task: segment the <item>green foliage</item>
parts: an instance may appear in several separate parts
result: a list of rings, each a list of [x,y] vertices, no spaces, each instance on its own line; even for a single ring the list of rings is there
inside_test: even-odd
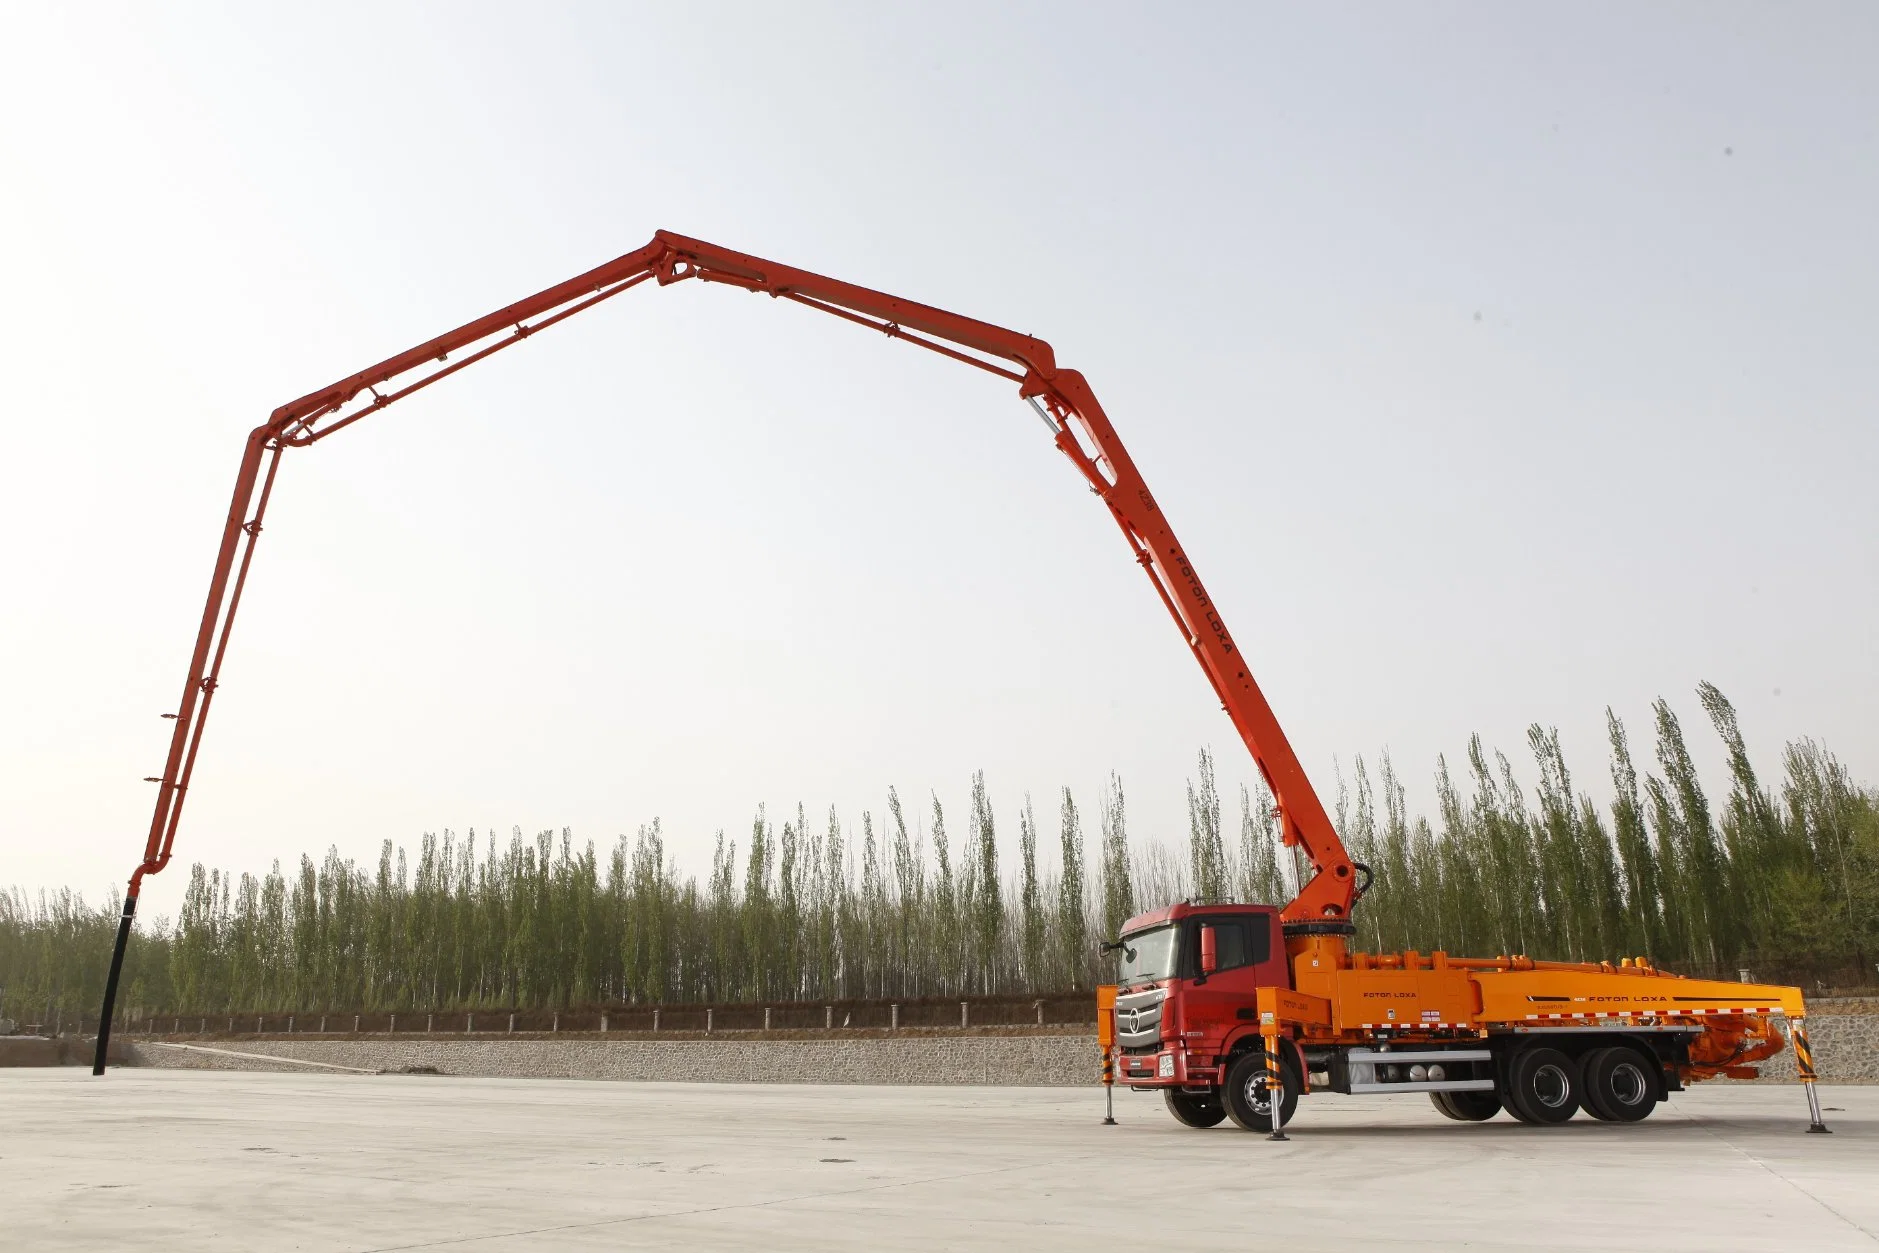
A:
[[[1359,860],[1363,849],[1379,859],[1377,882],[1356,915],[1364,941],[1381,932],[1382,947],[1528,954],[1540,958],[1596,961],[1637,954],[1677,968],[1732,976],[1745,966],[1759,977],[1869,984],[1879,948],[1879,792],[1855,786],[1843,764],[1811,740],[1786,747],[1779,803],[1752,766],[1732,705],[1707,682],[1697,692],[1727,754],[1731,789],[1716,821],[1677,717],[1665,700],[1654,702],[1655,756],[1660,773],[1639,781],[1623,723],[1607,710],[1613,798],[1607,810],[1574,788],[1557,732],[1535,725],[1527,733],[1539,780],[1531,806],[1506,757],[1471,739],[1468,754],[1473,795],[1462,794],[1439,759],[1436,781],[1440,835],[1415,819],[1407,859],[1399,858],[1389,770],[1384,773],[1386,822],[1378,838],[1366,773],[1359,759],[1354,806],[1340,780],[1341,828]]]
[[[1126,823],[1124,791],[1119,776],[1112,772],[1102,798],[1101,811],[1102,855],[1102,888],[1104,935],[1112,938],[1119,934],[1123,923],[1137,912]]]
[[[1241,817],[1237,872],[1239,899],[1254,902],[1276,902],[1289,895],[1278,861],[1280,838],[1278,830],[1278,811],[1269,792],[1262,785],[1256,809],[1247,787],[1243,783],[1240,789]]]
[[[1081,978],[1087,974],[1089,945],[1083,845],[1080,815],[1069,787],[1063,787],[1060,815],[1060,843],[1061,871],[1057,893],[1056,929],[1058,944],[1055,968],[1058,986],[1073,989],[1088,986]]]
[[[1229,878],[1225,848],[1221,828],[1221,807],[1216,785],[1213,759],[1209,750],[1203,748],[1199,755],[1199,789],[1190,781],[1186,790],[1190,824],[1190,868],[1197,897],[1203,900],[1221,900],[1229,897]]]
[[[973,966],[976,986],[970,990],[988,994],[999,990],[1001,932],[1005,921],[996,846],[994,816],[981,771],[975,773],[972,791],[972,890],[969,895],[970,913],[972,918]]]
[[[1020,873],[1019,898],[1023,955],[1023,975],[1028,986],[1047,985],[1046,952],[1048,920],[1044,907],[1037,869],[1037,826],[1031,798],[1028,792],[1020,816]]]
[[[813,831],[801,805],[779,831],[759,807],[743,852],[720,831],[703,886],[672,863],[657,820],[601,853],[561,832],[423,835],[414,858],[387,842],[368,866],[328,853],[258,877],[193,866],[176,920],[144,919],[133,933],[120,1000],[125,1015],[476,1009],[1064,991],[1089,987],[1105,976],[1095,940],[1114,936],[1129,916],[1189,895],[1279,903],[1295,890],[1297,864],[1281,846],[1279,813],[1264,786],[1241,787],[1239,840],[1227,845],[1212,753],[1203,750],[1188,795],[1186,856],[1157,843],[1131,843],[1121,778],[1111,773],[1102,792],[1096,866],[1087,869],[1081,813],[1068,787],[1061,791],[1057,867],[1040,866],[1038,824],[1028,795],[1020,812],[1016,883],[1001,878],[993,808],[982,772],[972,779],[969,831],[955,858],[938,797],[931,802],[931,859],[891,788],[883,827],[863,812],[858,844],[834,811]],[[1356,914],[1365,947],[1593,960],[1643,953],[1673,967],[1803,980],[1868,978],[1879,951],[1879,793],[1855,785],[1844,765],[1812,740],[1786,746],[1777,791],[1753,767],[1732,705],[1707,683],[1697,695],[1728,756],[1729,791],[1713,812],[1675,714],[1664,700],[1653,705],[1656,772],[1640,781],[1623,724],[1607,710],[1612,801],[1604,807],[1575,789],[1557,731],[1533,725],[1526,736],[1539,783],[1530,798],[1507,758],[1471,738],[1461,785],[1438,757],[1435,822],[1412,814],[1389,754],[1336,775],[1339,830],[1374,879]],[[30,1023],[95,1013],[118,917],[115,907],[91,908],[71,890],[31,897],[0,893],[0,1015]]]

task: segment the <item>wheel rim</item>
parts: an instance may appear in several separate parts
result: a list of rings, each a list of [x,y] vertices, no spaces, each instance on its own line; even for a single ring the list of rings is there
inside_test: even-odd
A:
[[[1266,1076],[1262,1073],[1248,1080],[1246,1087],[1247,1103],[1257,1116],[1270,1116],[1271,1103]]]
[[[1556,1110],[1565,1106],[1572,1096],[1571,1079],[1559,1065],[1548,1063],[1537,1068],[1534,1073],[1531,1086],[1533,1096],[1541,1105],[1550,1110]]]
[[[1645,1101],[1648,1090],[1648,1082],[1640,1067],[1628,1061],[1613,1067],[1609,1081],[1610,1095],[1623,1106],[1636,1107]]]

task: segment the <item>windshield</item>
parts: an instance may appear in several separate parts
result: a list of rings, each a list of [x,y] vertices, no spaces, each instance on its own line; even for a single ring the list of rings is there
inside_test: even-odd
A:
[[[1124,937],[1119,960],[1118,985],[1128,985],[1166,979],[1173,975],[1177,950],[1176,943],[1177,929],[1172,924]]]

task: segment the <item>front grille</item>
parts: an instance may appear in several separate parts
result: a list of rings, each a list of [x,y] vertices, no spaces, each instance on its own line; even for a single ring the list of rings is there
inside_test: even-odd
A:
[[[1164,1001],[1168,995],[1164,989],[1151,989],[1146,991],[1121,995],[1117,998],[1115,1010],[1117,1041],[1125,1053],[1152,1049],[1160,1043]]]

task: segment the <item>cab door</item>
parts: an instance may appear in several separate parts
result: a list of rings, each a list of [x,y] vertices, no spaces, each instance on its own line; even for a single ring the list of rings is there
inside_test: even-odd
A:
[[[1179,1029],[1190,1056],[1190,1067],[1214,1066],[1229,1034],[1244,1022],[1256,1019],[1256,989],[1263,984],[1282,983],[1283,954],[1274,954],[1274,915],[1268,911],[1247,911],[1228,914],[1199,914],[1187,919],[1182,937],[1183,1011]],[[1201,972],[1201,927],[1212,927],[1217,964],[1212,975]]]

